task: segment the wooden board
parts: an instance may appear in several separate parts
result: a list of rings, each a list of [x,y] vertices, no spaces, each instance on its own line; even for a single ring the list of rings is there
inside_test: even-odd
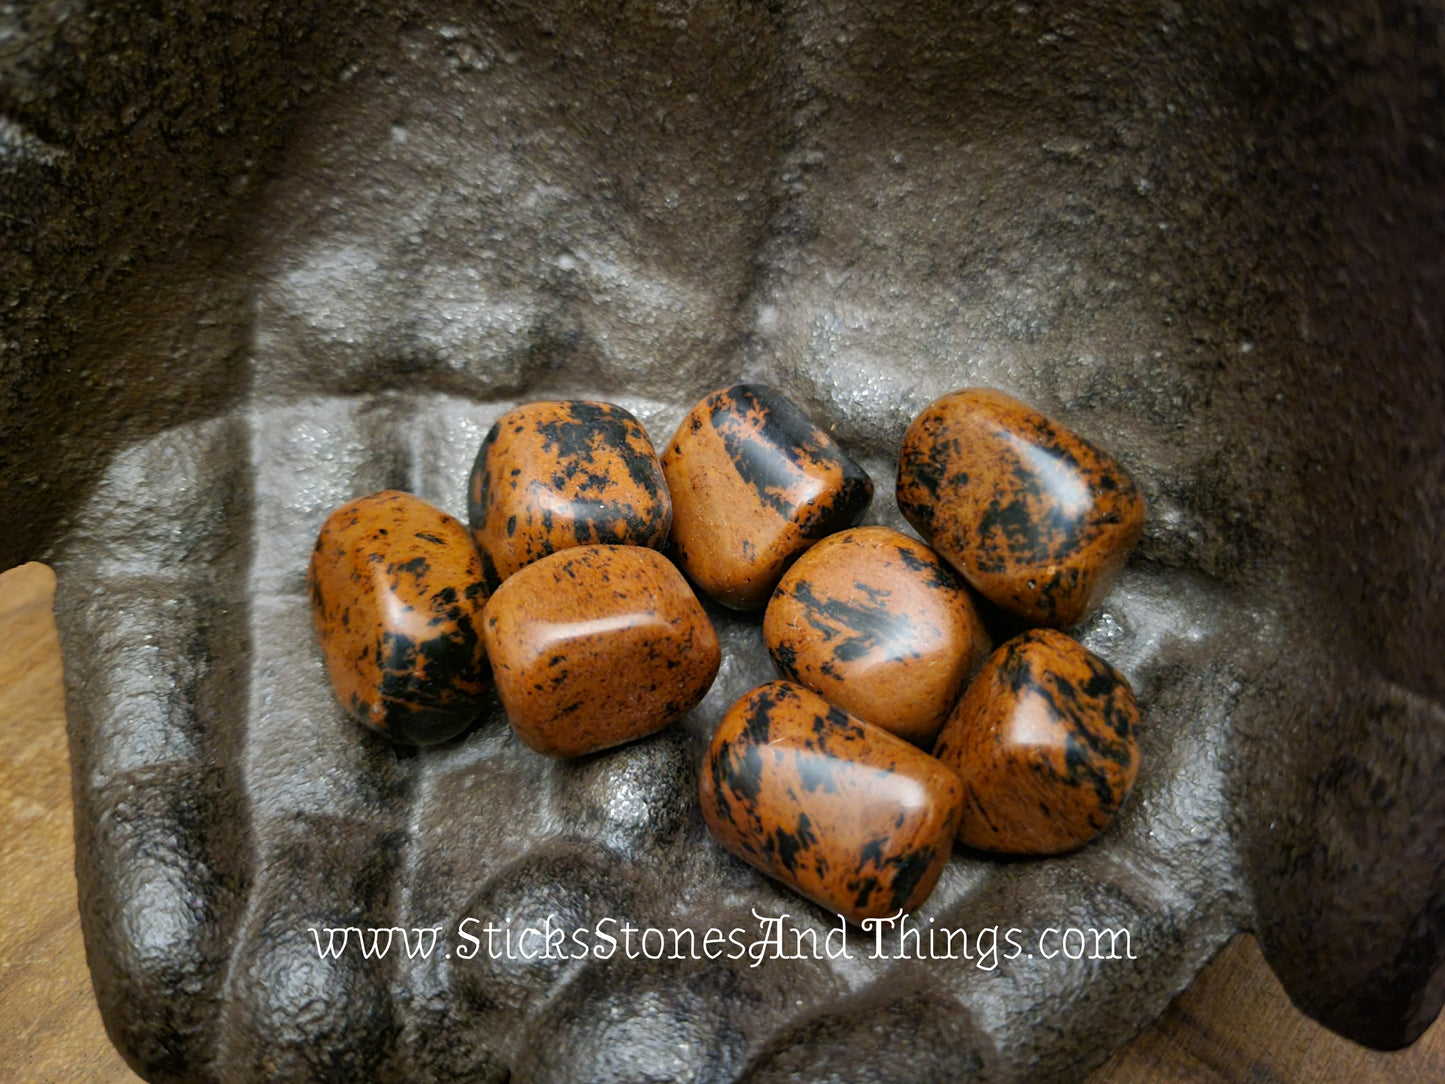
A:
[[[133,1084],[137,1080],[107,1040],[94,1002],[79,927],[74,872],[73,834],[60,653],[52,613],[54,576],[45,565],[29,564],[0,574],[0,837],[6,841],[0,856],[0,962],[0,1080],[37,1084]],[[1249,935],[1233,940],[1154,1026],[1136,1038],[1087,1079],[1089,1084],[1439,1084],[1445,1080],[1445,1023],[1438,1023],[1410,1050],[1386,1054],[1366,1050],[1331,1034],[1295,1011]]]
[[[8,918],[0,927],[0,1081],[70,1084],[74,1082],[134,1082],[138,1080],[106,1038],[92,990],[80,933],[74,863],[73,825],[59,645],[52,613],[54,574],[44,565],[30,563],[0,575],[0,825],[0,912]]]

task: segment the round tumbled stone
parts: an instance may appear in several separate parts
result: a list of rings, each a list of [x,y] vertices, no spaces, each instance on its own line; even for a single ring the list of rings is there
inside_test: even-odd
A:
[[[933,754],[963,781],[964,805],[957,838],[965,844],[983,850],[1020,854],[1054,854],[1081,846],[1105,828],[1126,799],[1136,776],[1139,756],[1135,732],[1139,712],[1129,683],[1116,669],[1065,634],[1051,629],[1033,629],[1005,643],[993,654],[961,698],[940,735]]]
[[[704,592],[730,608],[749,609],[764,606],[789,562],[819,539],[855,523],[870,502],[874,486],[865,471],[779,391],[766,385],[742,384],[707,395],[689,414],[662,455],[662,465],[675,508],[671,538],[678,563]]]
[[[488,431],[471,471],[468,492],[468,517],[491,590],[526,564],[563,549],[586,544],[661,546],[667,541],[673,509],[655,450],[638,420],[623,407],[603,402],[567,400],[532,402],[505,413]]]
[[[874,526],[843,530],[815,544],[784,574],[767,607],[763,627],[767,647],[780,676],[811,688],[837,707],[914,743],[930,747],[968,679],[988,655],[991,643],[968,590],[942,559],[924,543],[888,527]]]
[[[903,739],[856,719],[808,689],[790,682],[776,681],[755,688],[733,704],[717,728],[699,775],[702,812],[713,835],[728,851],[829,910],[855,922],[916,910],[932,891],[949,857],[960,813],[961,785],[953,772]]]
[[[350,502],[333,512],[320,531],[310,562],[308,580],[314,619],[333,688],[348,713],[370,728],[401,743],[426,744],[446,740],[466,728],[479,713],[480,697],[490,683],[480,629],[487,594],[481,563],[466,528],[458,520],[412,494],[386,491]]]
[[[632,546],[583,546],[563,550],[524,567],[501,585],[488,605],[482,629],[501,702],[518,737],[533,750],[555,756],[579,756],[649,735],[692,710],[707,692],[721,663],[720,643],[703,609],[679,571],[656,550]]]
[[[936,400],[911,422],[901,446],[897,484],[897,505],[913,526],[986,598],[1033,623],[1061,627],[1078,623],[1100,604],[1142,532],[1146,506],[1136,486],[1117,461],[1068,430],[999,391],[989,389],[963,389]]]

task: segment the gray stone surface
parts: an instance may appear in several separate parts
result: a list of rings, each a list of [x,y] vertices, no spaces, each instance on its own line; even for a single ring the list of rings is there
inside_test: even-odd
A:
[[[57,0],[0,10],[0,561],[49,557],[59,570],[84,932],[104,1018],[131,1063],[151,1080],[1071,1080],[1149,1022],[1236,928],[1254,929],[1295,1001],[1342,1034],[1383,1047],[1409,1042],[1445,999],[1445,546],[1445,174],[1445,16],[1436,4],[673,3],[113,3]],[[896,442],[918,408],[959,385],[997,385],[1116,453],[1151,502],[1144,540],[1106,608],[1081,634],[1133,680],[1144,713],[1139,787],[1108,834],[1076,854],[1044,861],[990,861],[958,851],[918,922],[970,931],[1058,926],[1128,926],[1136,961],[871,959],[855,929],[852,960],[506,962],[442,957],[318,960],[308,926],[443,926],[449,950],[466,915],[757,931],[753,909],[826,934],[829,917],[719,851],[689,800],[703,743],[730,700],[770,674],[756,619],[714,613],[727,656],[714,691],[677,731],[576,764],[551,764],[514,742],[494,704],[465,738],[415,754],[363,735],[332,703],[301,590],[307,551],[330,507],[382,486],[404,487],[460,513],[468,463],[491,420],[522,400],[560,395],[610,398],[635,412],[659,443],[701,394],[741,378],[773,381],[837,436],[880,484],[868,521],[902,526],[890,490]]]

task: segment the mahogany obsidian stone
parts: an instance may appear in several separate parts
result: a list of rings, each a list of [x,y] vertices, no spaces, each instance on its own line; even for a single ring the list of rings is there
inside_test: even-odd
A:
[[[965,389],[942,397],[925,408],[908,427],[899,455],[896,498],[903,514],[986,598],[1031,621],[1052,626],[1074,625],[1098,607],[1142,532],[1145,502],[1129,475],[1107,454],[1009,396],[991,389]]]
[[[480,623],[487,596],[480,561],[466,529],[458,520],[411,494],[388,490],[343,505],[328,518],[316,541],[307,575],[314,619],[336,696],[352,717],[398,742],[427,745],[455,736],[477,717],[489,676]]]
[[[294,0],[69,0],[9,5],[0,20],[0,565],[47,559],[58,574],[81,925],[105,1029],[140,1074],[158,1084],[380,1080],[619,1084],[645,1076],[732,1084],[969,1079],[1008,1084],[1072,1084],[1158,1015],[1237,931],[1253,931],[1296,1005],[1357,1042],[1397,1047],[1421,1033],[1445,999],[1445,570],[1440,543],[1445,414],[1440,6],[1399,0],[997,3],[910,0],[655,4]],[[336,702],[319,652],[303,573],[328,513],[361,494],[402,488],[457,514],[478,449],[496,416],[536,399],[617,401],[662,444],[705,393],[757,381],[781,389],[879,481],[893,476],[907,423],[932,400],[962,386],[998,386],[1105,447],[1131,474],[1150,506],[1140,541],[1103,607],[1074,634],[1129,678],[1145,721],[1136,791],[1094,843],[1044,861],[1000,861],[959,845],[917,921],[940,929],[1067,925],[1131,929],[1138,959],[1095,966],[1025,954],[991,971],[957,960],[725,960],[728,984],[677,960],[479,961],[318,957],[307,927],[442,927],[444,946],[480,894],[503,903],[497,921],[622,921],[697,934],[785,912],[823,939],[827,915],[708,842],[697,800],[697,765],[726,707],[774,673],[753,616],[708,609],[726,658],[703,703],[656,737],[578,761],[541,757],[513,738],[493,694],[466,737],[409,754],[365,738]],[[868,520],[907,530],[890,493],[877,493]]]
[[[874,488],[866,472],[776,388],[745,383],[710,394],[687,415],[663,454],[662,463],[674,504],[672,539],[678,563],[708,595],[735,609],[762,607],[790,561],[820,538],[854,523],[869,504]]]
[[[574,400],[532,402],[505,413],[490,429],[476,458],[468,484],[468,519],[492,590],[523,565],[561,549],[584,544],[622,544],[658,547],[665,543],[672,521],[671,503],[657,455],[641,425],[631,413],[615,404]]]
[[[586,546],[566,549],[527,566],[504,582],[487,607],[483,630],[500,698],[517,736],[532,749],[555,756],[580,756],[651,734],[692,710],[707,692],[720,666],[720,644],[706,614],[677,568],[653,549],[627,546]]]
[[[913,911],[929,896],[949,856],[960,812],[961,789],[957,777],[939,762],[898,737],[854,718],[805,687],[777,680],[751,690],[730,707],[714,735],[699,775],[703,815],[713,835],[728,851],[837,914],[855,922]]]
[[[1128,796],[1140,764],[1135,731],[1140,717],[1130,684],[1118,671],[1062,632],[1037,628],[1004,643],[991,657],[960,700],[941,733],[933,753],[962,779],[965,799],[958,840],[982,850],[1021,854],[1053,854],[1079,847],[1105,828]]]
[[[857,527],[831,535],[807,550],[782,578],[769,603],[762,623],[768,651],[781,676],[809,687],[849,713],[919,745],[931,746],[965,683],[986,657],[992,645],[967,588],[929,546],[890,527]]]

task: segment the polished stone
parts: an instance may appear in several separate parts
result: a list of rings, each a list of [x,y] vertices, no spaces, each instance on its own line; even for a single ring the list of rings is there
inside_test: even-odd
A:
[[[491,590],[524,565],[558,550],[585,544],[621,544],[660,547],[667,539],[673,511],[656,452],[638,420],[624,408],[605,402],[564,400],[532,402],[505,413],[490,429],[474,462],[468,485],[468,517]]]
[[[345,504],[330,515],[319,534],[310,562],[308,580],[314,620],[335,694],[349,713],[364,725],[407,745],[436,743],[460,733],[476,716],[490,680],[479,628],[487,596],[480,560],[465,527],[458,520],[412,494],[386,490]]]
[[[837,707],[921,746],[931,746],[965,684],[987,656],[992,645],[967,587],[935,552],[918,540],[888,527],[874,526],[843,530],[813,545],[784,575],[767,606],[763,628],[768,650],[780,675],[811,688]]]
[[[52,555],[65,660],[81,913],[105,1028],[143,1077],[568,1081],[732,1080],[1076,1079],[1150,1019],[1241,926],[1258,931],[1294,1000],[1358,1042],[1406,1044],[1445,1000],[1440,936],[1445,563],[1440,545],[1445,402],[1442,182],[1445,69],[1435,6],[917,4],[367,4],[64,1],[7,8],[0,295],[4,300],[0,565]],[[1021,958],[984,973],[967,960],[762,961],[582,960],[566,965],[566,991],[521,992],[475,960],[317,959],[307,925],[454,923],[486,881],[561,892],[592,884],[580,859],[543,866],[558,845],[603,837],[625,898],[603,891],[592,915],[703,932],[776,907],[771,887],[688,830],[619,839],[602,824],[564,822],[558,769],[487,728],[431,756],[399,760],[374,741],[333,741],[343,713],[296,732],[332,696],[321,665],[289,668],[314,634],[295,585],[325,514],[351,498],[414,478],[450,510],[499,402],[629,395],[669,418],[657,450],[697,399],[745,373],[793,391],[859,455],[893,454],[913,412],[964,382],[1012,388],[1119,455],[1150,498],[1146,565],[1109,595],[1121,627],[1090,629],[1128,664],[1152,729],[1128,821],[1067,862],[952,863],[924,912],[968,932],[1024,918],[1131,928],[1139,962],[1096,964]],[[744,621],[728,621],[728,690],[693,714],[709,730],[737,693],[775,676]]]
[[[1105,828],[1128,796],[1138,770],[1137,706],[1129,683],[1116,669],[1065,634],[1051,629],[1034,629],[1005,643],[995,652],[961,698],[940,735],[934,754],[962,778],[965,798],[958,839],[981,850],[1021,854],[1050,854],[1068,851],[1086,843]]]
[[[730,608],[749,609],[764,606],[788,563],[820,538],[855,523],[870,502],[874,486],[865,471],[776,388],[742,384],[710,394],[690,412],[663,453],[662,464],[674,505],[672,541],[679,564],[703,591]]]
[[[958,778],[939,762],[898,737],[848,715],[812,691],[790,682],[776,681],[752,689],[730,708],[716,730],[699,777],[703,815],[713,835],[728,851],[829,910],[855,922],[917,909],[931,893],[950,854],[960,812],[961,790]]]
[[[1101,603],[1141,533],[1145,511],[1143,498],[1127,473],[1112,458],[1062,426],[1004,394],[991,389],[964,389],[935,400],[911,422],[901,446],[897,484],[898,506],[911,523],[984,597],[1036,624],[1063,627],[1080,622]]]
[[[721,663],[720,644],[708,618],[680,572],[656,550],[633,546],[584,546],[563,550],[526,566],[503,583],[488,606],[482,630],[501,701],[518,737],[533,750],[555,756],[579,756],[649,735],[691,711],[708,691]]]

